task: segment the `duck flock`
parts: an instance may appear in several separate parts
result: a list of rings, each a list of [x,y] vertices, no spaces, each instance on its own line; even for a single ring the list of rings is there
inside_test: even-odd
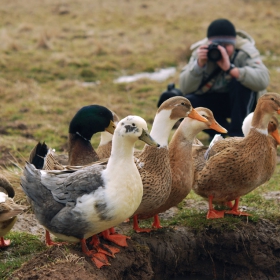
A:
[[[225,135],[226,129],[219,125],[209,109],[200,107],[194,109],[188,99],[178,96],[170,98],[161,104],[156,113],[150,134],[145,120],[138,116],[128,116],[120,120],[116,114],[105,107],[98,105],[85,106],[78,111],[69,124],[68,155],[58,155],[44,143],[38,143],[30,153],[30,157],[24,168],[20,183],[38,221],[46,229],[46,244],[50,246],[62,244],[51,240],[50,233],[66,243],[80,241],[83,253],[90,258],[98,268],[109,264],[108,256],[113,257],[120,249],[113,244],[126,247],[129,237],[116,232],[114,227],[128,219],[133,219],[133,229],[137,232],[147,232],[161,228],[159,214],[175,206],[188,196],[191,190],[209,201],[208,219],[223,218],[225,214],[238,215],[251,215],[238,209],[240,197],[250,192],[270,179],[274,172],[277,161],[277,146],[280,142],[277,116],[280,112],[280,95],[276,93],[265,93],[258,101],[255,111],[244,120],[243,130],[245,137],[215,137],[207,148],[195,136],[205,129],[213,129]],[[4,236],[9,232],[15,223],[17,215],[24,211],[25,207],[16,204],[13,200],[15,193],[13,188],[6,178],[0,176],[0,247],[10,246],[10,240],[5,240]],[[91,138],[96,132],[101,132],[100,144],[95,151],[91,144]],[[150,228],[141,228],[138,221],[154,217]],[[134,146],[137,139],[146,143],[142,150],[136,150]],[[173,127],[180,119],[182,121],[168,142]],[[226,210],[216,210],[212,204],[222,204]],[[103,245],[100,236],[109,242]]]

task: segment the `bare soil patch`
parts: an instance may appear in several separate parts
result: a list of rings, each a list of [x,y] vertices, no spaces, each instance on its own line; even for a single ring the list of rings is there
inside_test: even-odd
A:
[[[149,233],[133,234],[128,242],[128,247],[122,248],[115,258],[108,258],[111,265],[97,269],[90,259],[83,254],[79,244],[57,247],[51,247],[36,255],[13,274],[9,279],[117,279],[174,279],[178,276],[184,275],[185,279],[280,279],[280,221],[274,223],[268,220],[263,219],[255,223],[249,222],[243,217],[236,217],[243,220],[241,224],[231,230],[227,228],[208,227],[198,231],[185,227],[168,227]],[[40,236],[43,240],[44,229],[36,223],[33,214],[23,214],[13,230],[28,231]],[[132,227],[131,222],[122,224],[116,230],[121,233],[128,233]],[[103,243],[108,242],[101,239]]]

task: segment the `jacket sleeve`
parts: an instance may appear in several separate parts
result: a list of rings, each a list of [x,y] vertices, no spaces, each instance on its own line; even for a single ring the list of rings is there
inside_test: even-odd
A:
[[[255,50],[254,54],[249,55],[241,52],[241,54],[237,59],[242,62],[243,66],[237,66],[239,69],[239,77],[237,80],[246,87],[251,89],[252,90],[257,92],[266,89],[269,84],[270,77],[269,76],[269,72],[265,65],[263,63],[260,57],[259,53],[255,48]]]
[[[180,90],[184,93],[182,94],[187,94],[197,90],[202,81],[203,77],[204,68],[201,68],[197,63],[197,58],[195,52],[194,52],[191,57],[188,64],[183,68],[181,74],[180,72],[179,84]]]

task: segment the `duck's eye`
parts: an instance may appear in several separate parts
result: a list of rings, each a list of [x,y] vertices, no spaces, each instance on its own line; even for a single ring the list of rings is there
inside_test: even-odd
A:
[[[207,119],[209,119],[208,116],[207,116],[203,114],[202,116]]]
[[[275,100],[273,97],[270,99],[274,101]]]
[[[184,106],[187,104],[183,102],[180,104]]]
[[[132,123],[132,126],[135,126],[135,123]]]

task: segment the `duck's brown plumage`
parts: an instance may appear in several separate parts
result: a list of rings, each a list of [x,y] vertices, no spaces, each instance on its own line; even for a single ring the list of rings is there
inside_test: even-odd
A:
[[[165,211],[181,202],[189,193],[192,187],[194,174],[192,152],[192,145],[195,138],[197,134],[201,131],[205,129],[214,129],[221,133],[226,133],[227,131],[217,123],[213,115],[212,111],[206,108],[200,107],[195,109],[202,116],[207,119],[207,122],[203,122],[193,119],[189,118],[185,118],[181,123],[178,128],[175,132],[169,144],[169,155],[171,168],[172,178],[172,185],[170,194],[168,198],[162,206],[155,210],[155,213],[160,213]]]
[[[0,175],[0,190],[1,188],[0,197],[0,247],[2,247],[9,246],[10,242],[10,240],[4,240],[4,236],[11,230],[15,223],[17,218],[17,215],[21,213],[25,208],[24,206],[18,205],[14,202],[12,197],[14,197],[14,190],[11,184],[10,183],[4,176]]]
[[[226,202],[234,200],[248,193],[257,187],[270,179],[275,169],[276,163],[275,148],[271,143],[271,137],[267,135],[267,129],[270,119],[275,112],[280,113],[280,95],[275,93],[267,93],[260,98],[257,105],[252,122],[252,127],[248,135],[240,140],[232,139],[234,140],[226,139],[218,142],[214,146],[222,145],[227,141],[226,148],[222,148],[206,162],[202,169],[196,176],[193,188],[196,193],[204,197],[213,197],[213,202]]]
[[[189,100],[183,97],[173,97],[162,103],[157,112],[151,132],[152,137],[162,146],[155,148],[145,146],[143,150],[137,158],[136,163],[143,182],[143,196],[142,201],[139,207],[136,211],[135,214],[138,218],[143,219],[152,217],[155,213],[155,210],[165,202],[169,196],[171,190],[172,176],[169,158],[168,145],[168,138],[172,128],[179,119],[184,118],[191,114],[197,114],[195,110],[193,109]],[[205,120],[200,115],[200,120]],[[133,229],[136,229],[135,224]]]

